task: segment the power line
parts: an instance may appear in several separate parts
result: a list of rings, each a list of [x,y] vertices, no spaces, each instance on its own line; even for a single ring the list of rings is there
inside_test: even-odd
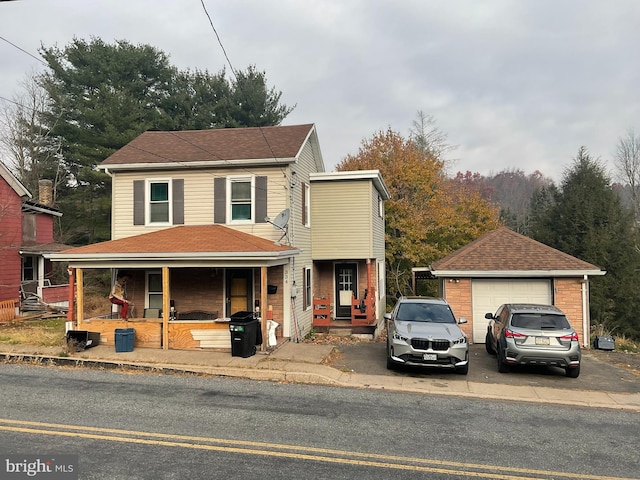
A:
[[[234,68],[229,58],[222,42],[209,14],[205,5],[204,0],[201,0],[202,7],[209,21],[211,27],[215,35],[230,68],[232,73],[237,81],[237,76]]]
[[[46,66],[48,66],[48,64],[44,61],[41,58],[37,57],[24,49],[13,43],[5,38],[1,36],[0,35],[0,39],[4,41],[22,52],[38,61],[39,62]]]

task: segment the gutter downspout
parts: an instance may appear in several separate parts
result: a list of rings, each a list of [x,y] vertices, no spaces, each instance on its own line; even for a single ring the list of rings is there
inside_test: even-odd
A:
[[[589,328],[589,317],[587,307],[588,309],[587,293],[588,277],[585,273],[582,283],[581,281],[582,311],[583,337],[583,347],[587,347],[590,329]]]

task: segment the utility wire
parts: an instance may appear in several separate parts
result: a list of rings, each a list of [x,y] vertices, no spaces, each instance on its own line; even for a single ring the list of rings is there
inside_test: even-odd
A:
[[[206,15],[209,21],[209,23],[215,35],[224,55],[227,62],[236,81],[236,88],[240,88],[240,90],[244,92],[246,99],[248,97],[238,81],[238,77],[219,35],[215,27],[211,17],[209,13],[203,0],[201,0],[201,4]],[[261,126],[258,126],[263,138],[277,164],[279,162],[276,155],[266,137],[263,131]],[[281,171],[284,176],[290,180],[287,175],[283,167],[281,166]]]
[[[211,27],[215,35],[230,68],[237,82],[237,77],[236,72],[228,56],[223,44],[210,16],[205,5],[204,0],[201,0],[202,7],[209,21]]]
[[[4,41],[19,50],[33,58],[39,62],[46,66],[48,66],[48,64],[44,61],[41,58],[37,57],[24,49],[13,43],[5,38],[1,36],[0,35],[0,39]]]

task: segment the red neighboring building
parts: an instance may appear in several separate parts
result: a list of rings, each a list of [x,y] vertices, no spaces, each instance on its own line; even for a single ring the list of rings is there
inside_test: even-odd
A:
[[[43,254],[65,250],[68,246],[53,242],[53,222],[55,217],[59,217],[63,214],[52,206],[52,182],[47,180],[41,181],[39,187],[39,202],[33,201],[30,191],[0,162],[0,302],[20,299],[24,300],[26,296],[36,295],[41,302],[65,307],[68,301],[67,285],[51,285],[52,263],[44,258]]]

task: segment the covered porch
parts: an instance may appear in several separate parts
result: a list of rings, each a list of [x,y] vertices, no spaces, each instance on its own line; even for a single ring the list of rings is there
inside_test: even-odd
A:
[[[218,225],[177,227],[160,231],[73,249],[51,256],[55,260],[68,262],[70,273],[70,287],[76,284],[75,309],[70,312],[69,318],[74,330],[85,330],[100,333],[100,344],[111,345],[115,343],[115,330],[121,328],[135,328],[134,347],[197,350],[202,349],[231,350],[229,325],[232,315],[254,315],[260,322],[261,350],[269,348],[269,321],[277,321],[276,335],[282,340],[289,332],[289,312],[286,301],[288,289],[287,275],[290,258],[297,254],[298,250]],[[108,301],[108,291],[104,291],[104,312],[92,315],[85,314],[85,270],[102,269],[114,282],[118,273],[125,272],[130,279],[127,283],[127,298],[132,304],[126,319],[120,318],[119,308]],[[153,252],[146,251],[152,243],[155,247]]]
[[[355,260],[313,261],[314,284],[312,304],[313,312],[313,319],[312,324],[315,330],[321,332],[326,332],[337,329],[348,329],[353,333],[374,334],[382,315],[378,315],[379,299],[377,286],[379,275],[379,267],[374,259],[359,259]]]

